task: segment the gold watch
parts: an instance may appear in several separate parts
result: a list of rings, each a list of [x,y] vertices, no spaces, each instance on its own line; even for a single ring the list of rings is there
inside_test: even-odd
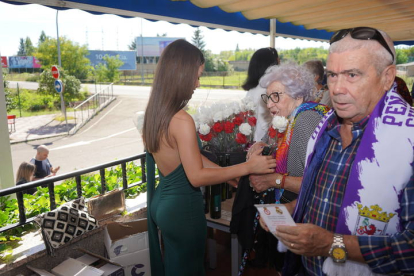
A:
[[[334,234],[333,242],[329,252],[329,254],[332,258],[335,263],[345,263],[347,259],[347,253],[346,248],[344,242],[343,235],[339,234]]]

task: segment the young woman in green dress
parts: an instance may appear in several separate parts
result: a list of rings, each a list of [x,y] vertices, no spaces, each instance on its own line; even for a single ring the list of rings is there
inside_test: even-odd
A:
[[[191,98],[194,91],[200,85],[199,80],[204,68],[204,57],[200,50],[193,45],[184,40],[176,40],[167,46],[163,52],[157,66],[151,93],[144,117],[143,134],[143,140],[147,152],[148,190],[147,212],[150,247],[151,271],[153,276],[167,275],[196,276],[204,275],[204,254],[207,229],[202,196],[199,186],[218,184],[245,175],[253,173],[272,173],[275,166],[275,160],[270,157],[261,155],[261,149],[257,150],[247,162],[233,166],[222,168],[211,162],[201,155],[194,122],[191,116],[183,109]],[[160,181],[155,190],[155,171],[154,161],[159,171]],[[163,250],[161,250],[158,238],[159,229],[163,240]]]

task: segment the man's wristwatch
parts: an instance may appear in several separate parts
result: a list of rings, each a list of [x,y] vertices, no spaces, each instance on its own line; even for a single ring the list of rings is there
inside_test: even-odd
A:
[[[335,263],[345,263],[347,259],[347,253],[343,238],[343,235],[339,234],[334,234],[333,242],[329,252],[329,254],[332,258]]]

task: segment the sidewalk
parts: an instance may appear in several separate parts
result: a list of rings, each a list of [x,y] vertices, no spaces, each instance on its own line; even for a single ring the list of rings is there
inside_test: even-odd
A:
[[[61,114],[50,114],[48,115],[43,115],[27,117],[17,118],[16,117],[15,126],[16,131],[9,134],[11,144],[52,137],[66,135],[68,134],[68,130],[72,129],[75,125],[74,120],[68,120],[68,125],[66,130],[66,121],[61,122],[54,119]]]

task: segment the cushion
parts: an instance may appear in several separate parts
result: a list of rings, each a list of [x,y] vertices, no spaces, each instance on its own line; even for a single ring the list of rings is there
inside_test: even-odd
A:
[[[85,206],[85,202],[83,197],[66,203],[54,210],[40,215],[35,219],[36,223],[40,225],[44,241],[50,255],[53,251],[74,238],[80,236],[86,232],[97,228],[98,224],[97,220],[89,214]]]

